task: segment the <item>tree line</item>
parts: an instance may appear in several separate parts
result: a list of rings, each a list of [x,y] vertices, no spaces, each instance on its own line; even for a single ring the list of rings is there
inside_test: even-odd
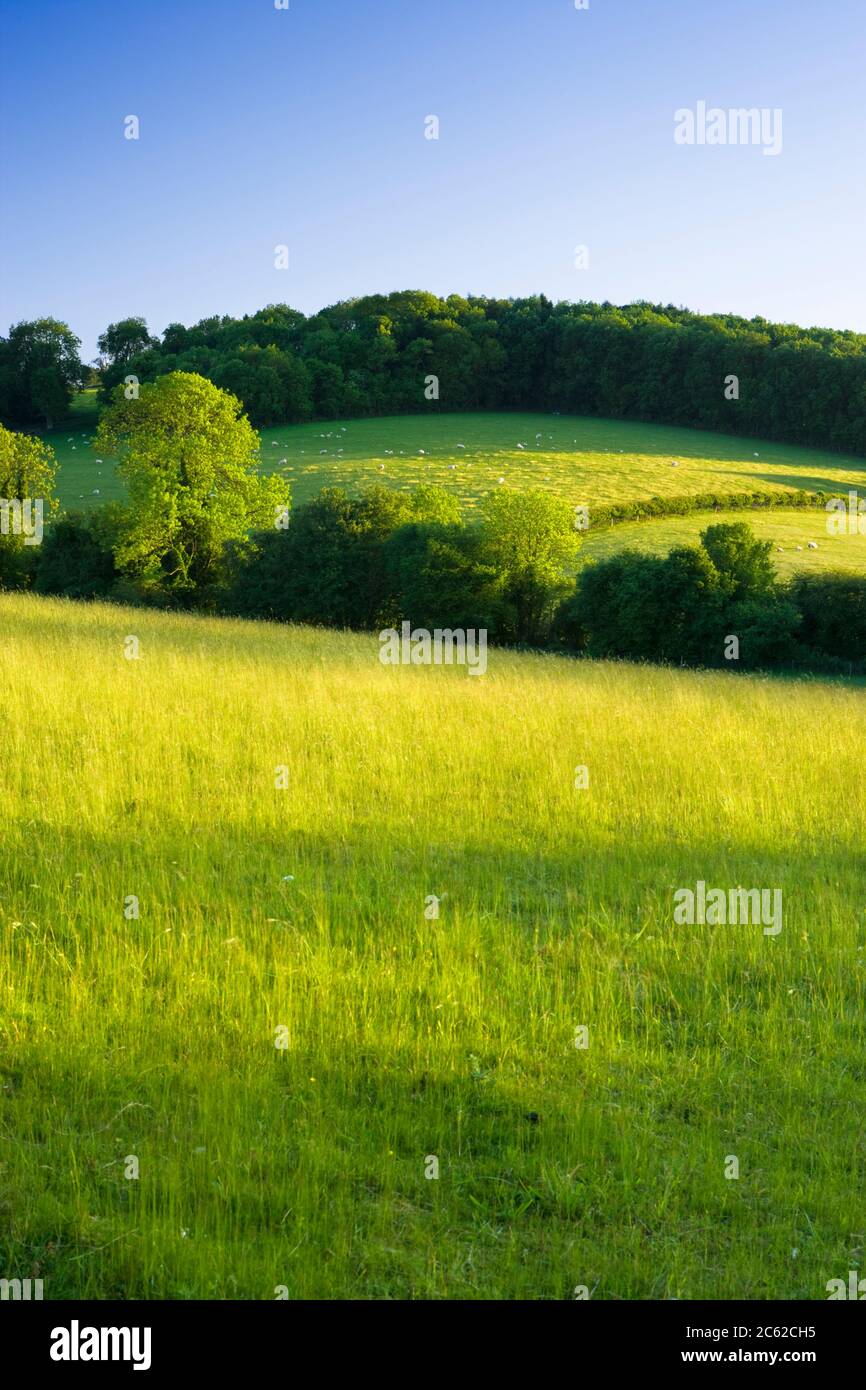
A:
[[[669,423],[866,454],[866,335],[723,315],[699,315],[670,305],[551,302],[548,298],[498,299],[408,291],[347,300],[308,316],[279,303],[240,318],[213,315],[190,327],[172,322],[159,338],[151,335],[143,318],[131,317],[110,325],[98,340],[97,377],[103,402],[111,400],[116,386],[130,376],[143,383],[177,371],[201,375],[239,398],[255,426],[429,411],[542,410]],[[60,418],[87,372],[78,355],[80,342],[64,323],[48,319],[15,325],[0,343],[0,418],[8,424],[48,424]]]

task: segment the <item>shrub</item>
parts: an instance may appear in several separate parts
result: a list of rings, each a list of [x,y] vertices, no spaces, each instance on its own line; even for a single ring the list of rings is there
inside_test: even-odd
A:
[[[39,556],[34,585],[37,592],[74,598],[88,599],[109,596],[118,578],[114,552],[121,510],[118,504],[107,504],[91,513],[71,512],[63,516],[47,530]]]
[[[845,662],[861,663],[866,660],[866,578],[842,573],[828,573],[820,575],[798,574],[789,586],[787,596],[801,616],[797,636],[804,647]]]

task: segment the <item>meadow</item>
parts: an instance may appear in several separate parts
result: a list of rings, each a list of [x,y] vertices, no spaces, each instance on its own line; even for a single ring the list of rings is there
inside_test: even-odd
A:
[[[431,414],[270,427],[261,432],[262,469],[282,472],[291,484],[295,504],[310,500],[325,486],[344,486],[351,492],[376,482],[404,490],[429,481],[457,493],[470,511],[483,494],[502,483],[519,490],[536,486],[551,489],[576,504],[594,505],[709,492],[733,493],[754,488],[771,491],[795,487],[841,493],[866,487],[866,462],[862,458],[696,430],[623,421],[544,414],[491,412],[474,414]],[[111,458],[97,459],[89,444],[95,422],[86,412],[94,407],[80,397],[74,424],[46,435],[59,460],[58,493],[65,507],[88,508],[125,495]]]
[[[0,698],[4,712],[4,834],[0,851],[0,1246],[6,1274],[44,1278],[46,1298],[272,1298],[282,1286],[292,1298],[571,1298],[582,1285],[596,1298],[826,1298],[825,1283],[863,1260],[864,1012],[863,691],[852,684],[751,678],[493,652],[483,680],[457,669],[382,667],[376,638],[0,594]],[[673,893],[696,883],[781,887],[785,927],[773,938],[756,926],[674,926]],[[589,788],[575,788],[575,766],[588,767]]]
[[[587,534],[580,552],[580,562],[606,558],[627,547],[664,556],[674,547],[699,544],[701,533],[711,525],[746,522],[759,540],[771,542],[773,548],[771,558],[777,574],[784,580],[799,572],[814,574],[837,570],[866,575],[866,534],[830,535],[827,529],[828,515],[821,509],[779,509],[759,512],[753,509],[712,512],[702,511],[686,516],[663,517],[624,523]],[[818,549],[809,549],[811,542]]]

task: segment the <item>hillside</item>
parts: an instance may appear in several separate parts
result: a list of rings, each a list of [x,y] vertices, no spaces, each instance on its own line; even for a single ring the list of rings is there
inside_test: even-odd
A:
[[[428,481],[455,491],[470,507],[504,477],[509,487],[547,487],[577,504],[595,505],[712,491],[724,495],[750,489],[800,488],[831,493],[865,488],[866,462],[861,458],[789,445],[677,427],[536,413],[501,412],[456,414],[438,413],[269,427],[261,431],[263,470],[282,472],[291,483],[295,504],[307,502],[324,486],[344,486],[352,492],[377,481],[403,489]],[[92,432],[81,427],[43,434],[59,460],[58,494],[64,506],[86,508],[124,495],[111,458],[98,462],[88,443]]]
[[[827,513],[819,508],[780,508],[764,512],[751,510],[707,512],[701,511],[682,517],[667,517],[620,524],[587,536],[580,554],[581,562],[606,558],[627,547],[659,555],[666,555],[673,547],[699,544],[701,532],[711,525],[747,522],[758,539],[772,542],[772,563],[779,577],[787,580],[797,573],[825,573],[831,570],[866,575],[866,534],[829,534]]]
[[[864,1020],[862,692],[841,683],[775,681],[492,653],[483,680],[458,670],[381,666],[375,638],[0,595],[0,700],[5,713],[4,821],[0,876],[2,986],[0,1140],[6,1265],[48,1278],[49,1297],[267,1298],[284,1284],[292,1297],[568,1298],[583,1283],[599,1298],[824,1298],[826,1279],[845,1272],[863,1248],[856,1186],[863,1148]],[[673,894],[697,883],[782,889],[785,927],[674,925]],[[575,790],[576,766],[589,768],[589,789]],[[124,659],[130,635],[140,640],[140,659]],[[725,1179],[728,1156],[739,1158],[739,1180]]]

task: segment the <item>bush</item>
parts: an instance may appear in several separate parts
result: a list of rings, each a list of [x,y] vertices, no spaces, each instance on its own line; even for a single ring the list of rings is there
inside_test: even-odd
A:
[[[681,547],[662,558],[628,550],[588,567],[579,574],[576,595],[557,616],[557,631],[585,636],[585,648],[590,656],[694,664],[721,659],[723,648],[721,634],[724,593],[720,577],[705,552],[697,547]]]
[[[85,599],[105,597],[111,593],[118,578],[114,557],[114,548],[121,510],[117,504],[108,504],[90,513],[68,512],[51,526],[45,536],[38,559],[34,588],[38,593]]]
[[[772,594],[776,581],[775,571],[771,558],[772,542],[758,540],[745,522],[713,525],[701,533],[701,545],[722,578],[726,588],[735,601]]]
[[[789,587],[786,595],[799,612],[798,640],[806,648],[841,661],[857,664],[866,661],[866,579],[843,573],[830,573],[821,575],[797,575]]]
[[[479,528],[435,523],[412,523],[397,530],[386,543],[384,549],[384,567],[394,604],[390,624],[407,619],[415,626],[431,630],[437,627],[486,629],[490,640],[499,639],[505,626],[501,579],[492,565],[485,563]]]
[[[751,670],[796,665],[798,654],[796,636],[800,615],[796,606],[774,594],[747,599],[733,606],[728,621],[728,631],[739,638],[739,666]]]
[[[377,485],[352,500],[343,489],[328,488],[295,512],[286,531],[256,534],[250,544],[236,545],[232,553],[233,578],[227,600],[229,611],[241,615],[372,631],[392,621],[397,602],[393,575],[386,570],[384,550],[389,537],[408,523],[429,519],[437,523],[458,515],[456,502],[440,489],[427,487],[406,494]]]

